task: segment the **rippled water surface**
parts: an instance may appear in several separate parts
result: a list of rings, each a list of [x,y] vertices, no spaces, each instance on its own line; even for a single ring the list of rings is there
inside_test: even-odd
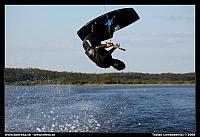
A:
[[[195,87],[191,86],[154,86],[156,87],[146,86],[137,87],[131,86],[106,86],[99,87],[85,86],[81,87],[77,86],[29,86],[25,87],[11,86],[5,86],[5,131],[8,132],[138,132],[195,132]]]

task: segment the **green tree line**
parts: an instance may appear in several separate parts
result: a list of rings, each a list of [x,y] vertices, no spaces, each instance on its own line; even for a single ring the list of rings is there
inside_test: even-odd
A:
[[[93,74],[87,73],[65,72],[59,72],[55,71],[43,70],[35,68],[29,68],[25,69],[17,68],[5,68],[5,84],[8,85],[38,85],[47,84],[51,85],[56,84],[61,84],[65,85],[68,84],[72,85],[91,84],[195,84],[195,74],[194,72],[181,74],[167,73],[155,74],[143,73],[125,72],[127,73],[122,72],[118,73],[111,73]]]

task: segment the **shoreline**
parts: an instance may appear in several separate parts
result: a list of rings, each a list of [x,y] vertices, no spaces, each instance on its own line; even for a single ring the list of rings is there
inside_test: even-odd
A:
[[[195,86],[195,84],[82,84],[80,85],[76,85],[79,86]]]
[[[42,84],[40,85],[4,85],[7,86],[195,86],[195,84],[81,84],[79,85],[80,84],[75,85],[77,84],[72,85],[68,84],[67,85],[55,84],[50,85],[52,84]]]

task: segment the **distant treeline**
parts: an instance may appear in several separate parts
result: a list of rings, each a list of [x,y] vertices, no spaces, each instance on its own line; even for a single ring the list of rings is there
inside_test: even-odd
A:
[[[82,73],[66,72],[62,72],[43,70],[30,68],[26,69],[14,68],[5,68],[5,84],[8,85],[37,85],[50,84],[48,85],[60,84],[64,85],[68,84],[72,85],[91,84],[194,84],[195,82],[195,73],[176,74],[172,73],[151,74],[147,73],[137,73],[129,72],[123,73],[125,72],[117,73],[110,73],[96,74]]]

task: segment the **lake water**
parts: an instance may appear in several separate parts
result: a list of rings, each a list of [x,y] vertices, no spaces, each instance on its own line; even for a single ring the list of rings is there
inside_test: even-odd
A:
[[[136,133],[145,132],[196,132],[195,113],[195,86],[140,86],[136,87],[132,86],[87,86],[29,86],[25,87],[15,86],[5,86],[5,132],[132,132]]]

